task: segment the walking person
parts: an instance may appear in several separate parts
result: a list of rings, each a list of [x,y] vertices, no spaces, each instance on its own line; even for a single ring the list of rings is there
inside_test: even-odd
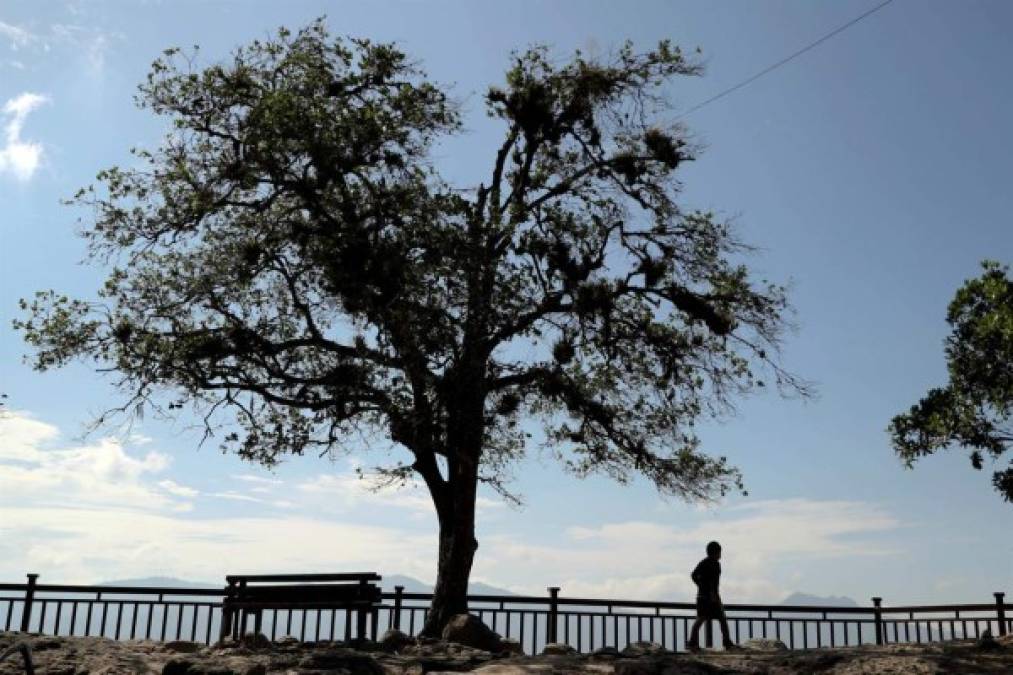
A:
[[[731,639],[719,591],[719,583],[721,572],[720,560],[722,551],[720,544],[713,540],[706,547],[707,557],[700,562],[693,571],[691,577],[698,589],[696,601],[697,617],[692,627],[686,647],[689,651],[699,651],[699,631],[704,622],[715,619],[719,621],[725,650],[737,647]]]

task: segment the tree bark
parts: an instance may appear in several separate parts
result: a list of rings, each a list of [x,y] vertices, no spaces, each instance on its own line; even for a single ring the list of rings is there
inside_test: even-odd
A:
[[[477,461],[449,461],[448,499],[442,501],[443,507],[436,507],[439,523],[439,547],[437,576],[432,603],[422,634],[429,637],[441,638],[444,626],[454,615],[468,612],[468,583],[476,549],[478,545],[475,535],[475,512],[477,489]]]
[[[437,578],[430,610],[422,634],[431,637],[440,637],[447,622],[455,615],[468,612],[468,583],[477,543],[474,536],[474,527],[454,524],[449,527],[440,526],[439,554]]]

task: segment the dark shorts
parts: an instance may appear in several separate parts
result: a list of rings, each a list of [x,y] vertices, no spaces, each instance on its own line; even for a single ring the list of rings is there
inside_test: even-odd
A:
[[[716,602],[704,597],[697,597],[696,602],[696,606],[697,618],[710,620],[711,619],[720,619],[724,618],[723,604],[719,601]]]

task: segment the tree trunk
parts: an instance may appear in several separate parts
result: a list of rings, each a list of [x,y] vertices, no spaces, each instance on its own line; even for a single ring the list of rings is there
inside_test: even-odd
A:
[[[474,462],[451,462],[448,498],[437,511],[440,529],[437,577],[431,607],[422,634],[431,637],[439,638],[446,623],[456,614],[467,613],[468,609],[467,593],[470,574],[474,557],[478,545],[475,535],[475,509],[477,489],[477,468]]]
[[[473,523],[463,526],[456,522],[447,527],[441,525],[440,533],[438,569],[432,604],[422,634],[431,637],[440,637],[444,626],[454,615],[468,612],[467,592],[469,579],[477,543],[475,539]]]

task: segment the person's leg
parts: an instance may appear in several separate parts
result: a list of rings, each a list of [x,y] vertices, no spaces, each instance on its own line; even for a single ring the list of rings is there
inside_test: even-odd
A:
[[[727,620],[723,612],[718,616],[721,632],[722,632],[723,646],[727,647],[735,643],[731,640],[729,628]]]
[[[686,646],[691,649],[695,648],[699,648],[699,630],[704,621],[704,619],[698,616],[691,628],[690,636]]]

